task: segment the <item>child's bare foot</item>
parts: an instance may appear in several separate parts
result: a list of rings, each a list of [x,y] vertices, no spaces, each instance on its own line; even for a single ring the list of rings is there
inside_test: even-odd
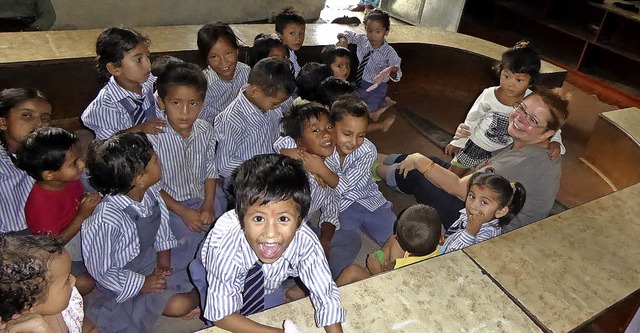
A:
[[[389,129],[395,121],[397,117],[396,115],[391,115],[381,122],[382,125],[381,130],[383,133],[388,131]]]
[[[375,122],[379,120],[380,116],[390,107],[396,104],[396,102],[387,96],[385,98],[386,102],[387,100],[387,105],[377,110],[370,113],[369,114],[371,120]]]
[[[285,294],[285,299],[288,301],[293,301],[301,299],[305,297],[307,297],[306,296],[303,290],[297,286],[295,286],[288,289]]]
[[[187,320],[191,320],[199,318],[201,315],[201,308],[199,307],[197,307],[190,312],[182,317],[182,319]]]
[[[385,100],[387,101],[387,105],[390,106],[395,105],[397,102],[393,100],[388,96],[385,96]]]

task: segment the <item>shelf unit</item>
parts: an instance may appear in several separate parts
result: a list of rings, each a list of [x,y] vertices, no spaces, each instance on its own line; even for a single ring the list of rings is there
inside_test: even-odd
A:
[[[592,78],[604,85],[628,95],[640,103],[640,32],[640,14],[620,9],[613,5],[614,0],[605,0],[603,5],[585,0],[466,0],[458,32],[489,40],[509,47],[522,39],[530,40],[544,59],[579,75]],[[640,7],[640,1],[631,1],[630,3]]]

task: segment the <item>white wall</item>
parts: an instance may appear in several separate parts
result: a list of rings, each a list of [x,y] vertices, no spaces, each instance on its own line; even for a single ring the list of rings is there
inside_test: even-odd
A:
[[[382,0],[382,8],[388,12],[394,17],[412,24],[437,28],[454,32],[458,31],[457,30],[465,2],[465,0]]]

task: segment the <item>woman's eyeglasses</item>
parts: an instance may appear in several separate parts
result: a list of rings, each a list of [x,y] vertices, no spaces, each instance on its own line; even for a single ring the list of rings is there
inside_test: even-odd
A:
[[[525,122],[530,126],[536,128],[542,128],[546,129],[548,127],[546,126],[539,125],[539,120],[531,114],[526,111],[526,104],[523,103],[525,102],[519,102],[514,105],[514,111],[515,111],[521,114],[524,114],[525,118]]]

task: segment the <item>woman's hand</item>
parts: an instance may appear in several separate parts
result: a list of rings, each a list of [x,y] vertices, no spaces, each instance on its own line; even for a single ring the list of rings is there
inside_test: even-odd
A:
[[[398,165],[398,169],[400,173],[402,173],[404,178],[406,178],[407,174],[411,171],[418,168],[418,164],[420,160],[425,159],[426,159],[426,163],[430,162],[430,160],[426,157],[419,153],[414,153],[410,155],[409,155]]]

